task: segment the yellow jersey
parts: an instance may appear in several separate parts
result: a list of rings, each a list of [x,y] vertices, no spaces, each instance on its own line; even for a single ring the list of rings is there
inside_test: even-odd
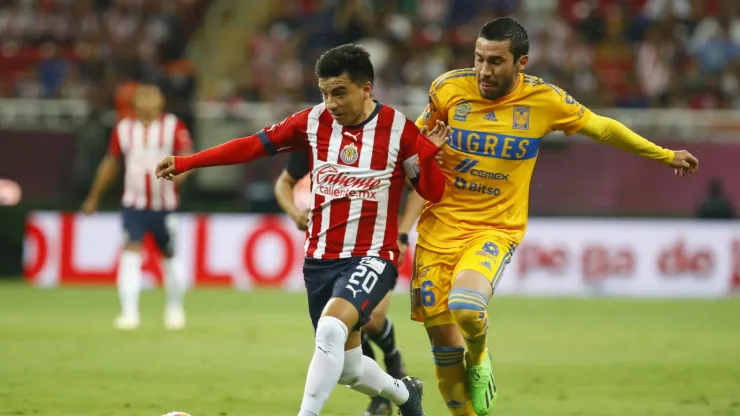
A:
[[[485,99],[480,94],[473,69],[461,69],[446,73],[435,80],[430,87],[428,107],[416,122],[418,127],[433,127],[436,120],[442,120],[451,127],[452,134],[444,150],[442,168],[446,178],[446,191],[441,201],[434,204],[427,202],[418,222],[418,244],[425,248],[440,252],[457,251],[462,242],[485,235],[496,235],[513,244],[519,244],[525,233],[528,215],[529,186],[542,139],[549,131],[560,130],[569,135],[579,131],[587,122],[592,113],[563,90],[536,77],[519,73],[519,82],[514,91],[496,100]]]

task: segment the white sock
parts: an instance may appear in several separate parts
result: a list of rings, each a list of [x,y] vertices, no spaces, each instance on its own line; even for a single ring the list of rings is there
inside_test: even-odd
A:
[[[378,363],[374,360],[368,357],[363,355],[362,347],[359,347],[345,352],[345,359],[344,370],[342,374],[341,381],[353,389],[371,397],[380,396],[389,400],[397,405],[405,404],[409,397],[409,393],[405,384],[399,380],[395,379],[382,370]]]
[[[333,317],[321,317],[317,326],[315,341],[316,348],[308,370],[303,399],[301,404],[299,416],[318,416],[340,378],[344,364],[344,348],[348,335],[348,329],[342,321]]]
[[[122,315],[127,316],[138,316],[139,312],[139,295],[142,283],[141,263],[142,264],[141,254],[138,252],[124,250],[121,256],[118,271],[117,282],[117,286]]]
[[[184,297],[187,289],[184,280],[183,273],[180,272],[179,263],[171,258],[163,258],[164,279],[164,283],[166,294],[167,309],[182,309]]]

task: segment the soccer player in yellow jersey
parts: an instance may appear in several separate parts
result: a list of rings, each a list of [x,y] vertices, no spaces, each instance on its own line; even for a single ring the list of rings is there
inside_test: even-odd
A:
[[[429,105],[417,122],[418,127],[431,129],[439,119],[448,124],[452,131],[441,162],[448,185],[441,202],[425,204],[418,222],[418,238],[412,284],[412,318],[424,322],[431,342],[439,389],[452,415],[488,415],[497,397],[486,339],[488,327],[487,305],[505,268],[524,235],[527,223],[529,185],[541,142],[547,133],[558,129],[569,135],[578,133],[623,150],[658,161],[675,169],[678,176],[695,171],[699,161],[685,150],[675,151],[662,148],[639,136],[617,121],[594,114],[562,89],[522,72],[528,63],[528,38],[525,29],[512,18],[498,18],[483,25],[476,40],[474,68],[451,71],[439,77],[430,87]]]

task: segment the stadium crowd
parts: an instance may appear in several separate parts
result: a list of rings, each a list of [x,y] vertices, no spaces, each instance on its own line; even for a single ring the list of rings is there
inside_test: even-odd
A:
[[[278,2],[272,15],[246,44],[251,76],[235,81],[235,87],[225,96],[202,98],[271,101],[318,101],[312,70],[313,63],[321,51],[340,43],[361,42],[372,51],[377,70],[376,92],[380,100],[402,104],[424,103],[429,82],[448,69],[471,66],[470,46],[481,23],[497,15],[513,15],[528,28],[531,40],[531,63],[528,71],[570,91],[584,103],[594,107],[639,107],[740,108],[740,3],[730,0],[407,0],[291,0]],[[181,56],[188,37],[183,23],[196,0],[0,0],[0,48],[3,62],[0,80],[0,96],[43,98],[82,98],[117,80],[115,74],[162,71],[162,63]]]
[[[311,72],[312,63],[320,51],[337,43],[360,42],[371,48],[379,75],[375,91],[384,102],[416,104],[426,101],[426,88],[435,77],[449,69],[472,66],[471,50],[478,26],[497,15],[514,15],[528,28],[531,42],[531,64],[528,71],[568,90],[582,102],[595,107],[661,107],[728,108],[740,106],[737,93],[740,76],[740,3],[729,0],[594,0],[588,1],[566,0],[402,0],[380,1],[351,0],[334,7],[318,7],[316,2],[294,2],[292,7],[281,8],[250,45],[255,75],[242,86],[240,93],[246,100],[319,100]]]
[[[193,73],[184,68],[182,61],[188,37],[193,27],[197,25],[197,12],[206,2],[198,0],[0,0],[0,97],[35,98],[80,98],[111,101],[117,88],[132,78],[147,77],[172,78],[174,74]]]

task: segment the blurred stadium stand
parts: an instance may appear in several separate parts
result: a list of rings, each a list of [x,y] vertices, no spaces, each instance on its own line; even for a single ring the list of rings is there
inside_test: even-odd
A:
[[[555,136],[546,142],[533,183],[531,211],[536,215],[617,215],[692,216],[712,177],[724,177],[728,198],[740,202],[740,188],[731,155],[740,153],[740,2],[728,0],[292,0],[277,2],[218,0],[0,0],[0,178],[19,182],[26,205],[76,209],[107,146],[109,132],[118,115],[127,111],[127,83],[143,77],[158,77],[166,89],[170,108],[192,128],[198,149],[258,130],[319,99],[312,63],[324,49],[346,42],[361,42],[371,51],[376,67],[375,94],[380,101],[398,106],[412,119],[426,104],[428,83],[448,69],[472,66],[472,44],[481,23],[504,14],[516,16],[528,29],[531,41],[529,72],[562,87],[591,108],[622,121],[652,140],[690,149],[706,162],[695,180],[679,182],[649,162],[591,145],[582,139]],[[242,166],[199,172],[186,191],[185,210],[276,211],[271,191],[283,158]],[[110,191],[106,208],[116,209],[119,193]],[[680,193],[680,202],[669,196]]]

